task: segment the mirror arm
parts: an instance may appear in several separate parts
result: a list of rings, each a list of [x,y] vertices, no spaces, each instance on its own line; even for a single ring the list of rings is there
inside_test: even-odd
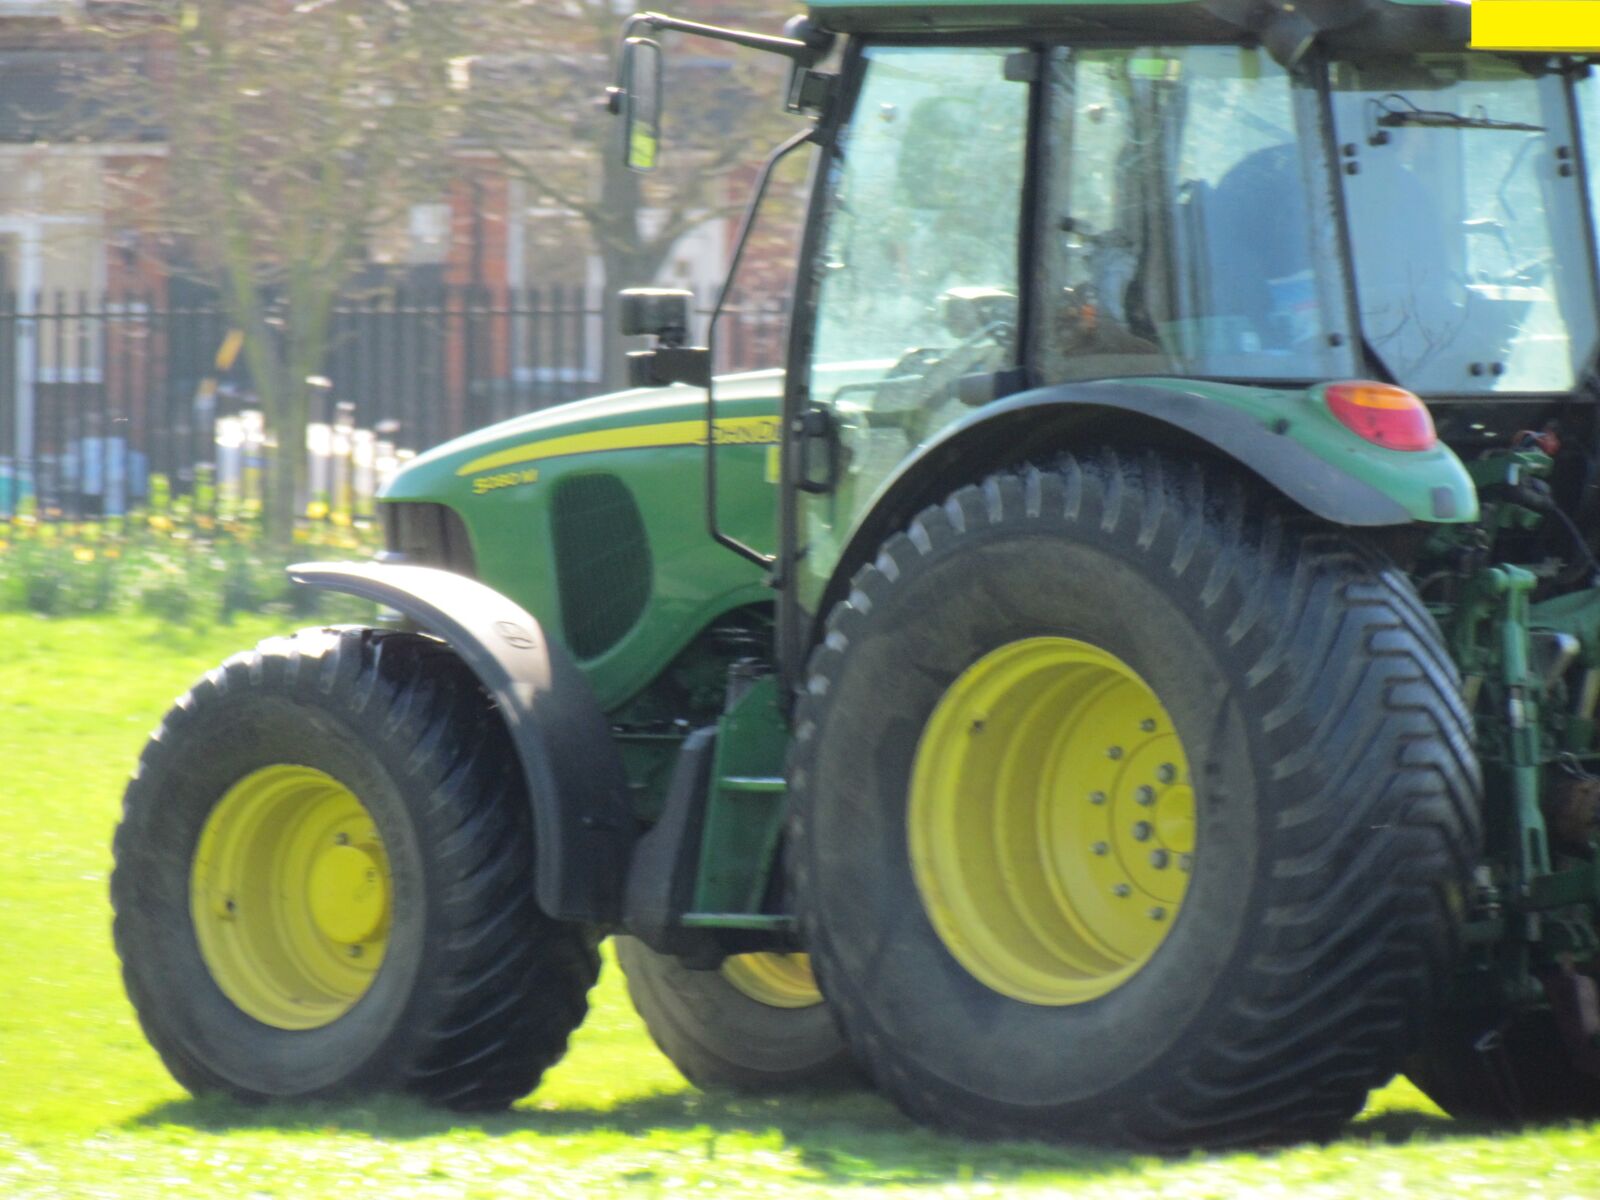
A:
[[[624,38],[634,35],[636,28],[641,26],[660,31],[664,30],[711,39],[780,55],[804,67],[814,66],[826,53],[832,37],[825,43],[820,39],[813,41],[742,31],[685,20],[654,12],[637,13],[628,20],[623,33]]]
[[[677,32],[777,54],[788,59],[801,69],[810,68],[827,56],[835,41],[834,35],[816,29],[808,20],[798,18],[785,28],[794,28],[807,35],[799,38],[755,33],[690,21],[654,12],[644,12],[630,16],[623,29],[623,41],[636,35],[640,29]],[[601,104],[604,109],[614,115],[620,113],[626,85],[619,72],[615,85],[607,89]]]
[[[757,179],[745,211],[726,274],[708,323],[707,340],[708,363],[715,363],[717,328],[732,292],[735,280],[762,204],[779,164],[791,153],[815,139],[816,127],[808,127],[776,147],[766,160]],[[706,386],[706,419],[707,429],[705,468],[707,529],[714,541],[758,565],[769,569],[776,564],[776,557],[758,551],[721,530],[718,518],[717,462],[715,388],[709,377]],[[780,431],[780,447],[786,442]]]

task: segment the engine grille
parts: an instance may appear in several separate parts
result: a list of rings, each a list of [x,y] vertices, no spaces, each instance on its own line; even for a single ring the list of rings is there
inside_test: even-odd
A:
[[[601,474],[567,476],[557,486],[551,503],[559,598],[567,645],[580,660],[596,657],[616,644],[636,623],[648,604],[652,581],[652,561],[642,515],[630,491],[616,476]]]

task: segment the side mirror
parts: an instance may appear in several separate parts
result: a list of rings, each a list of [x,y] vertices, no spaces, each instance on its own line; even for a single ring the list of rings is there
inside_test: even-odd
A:
[[[625,40],[622,52],[621,81],[624,122],[624,161],[630,169],[641,172],[653,171],[659,163],[663,101],[662,54],[660,44],[651,39],[634,37]]]
[[[711,380],[710,354],[706,348],[688,346],[693,295],[687,291],[667,289],[635,288],[620,292],[620,331],[625,336],[652,336],[658,342],[653,349],[628,353],[628,374],[632,387],[660,387],[678,383],[708,388]]]
[[[620,293],[620,331],[625,336],[655,336],[668,345],[684,345],[688,340],[693,293],[685,290],[646,288],[629,288]]]

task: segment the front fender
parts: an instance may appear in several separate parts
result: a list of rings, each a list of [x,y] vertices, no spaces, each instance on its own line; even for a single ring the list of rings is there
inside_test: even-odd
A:
[[[605,718],[586,681],[562,648],[548,639],[537,620],[516,603],[473,578],[430,567],[374,563],[307,563],[289,567],[290,577],[299,583],[354,595],[397,610],[450,646],[495,700],[522,766],[534,822],[537,901],[553,919],[613,924],[620,918],[622,890],[634,833],[623,766]]]

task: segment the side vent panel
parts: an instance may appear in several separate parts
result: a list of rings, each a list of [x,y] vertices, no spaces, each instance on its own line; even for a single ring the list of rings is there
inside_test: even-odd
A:
[[[559,596],[567,645],[579,659],[592,659],[613,647],[643,615],[651,592],[652,562],[642,515],[629,489],[613,475],[591,474],[564,477],[555,488],[551,509]]]

